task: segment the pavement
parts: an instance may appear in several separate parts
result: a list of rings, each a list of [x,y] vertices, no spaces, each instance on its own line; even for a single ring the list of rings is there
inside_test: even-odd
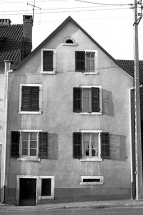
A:
[[[143,200],[113,200],[111,201],[101,201],[83,202],[76,202],[60,203],[46,204],[34,206],[18,206],[7,204],[0,204],[0,211],[33,211],[38,210],[38,211],[58,209],[67,209],[92,208],[105,208],[122,207],[143,207]]]

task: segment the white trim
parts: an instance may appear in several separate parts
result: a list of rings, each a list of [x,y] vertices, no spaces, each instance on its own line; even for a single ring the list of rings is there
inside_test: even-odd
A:
[[[23,129],[18,129],[19,132],[28,132],[31,133],[29,132],[35,133],[33,132],[39,133],[37,132],[42,132],[42,130],[23,130],[25,129],[21,130]]]
[[[81,130],[78,132],[87,133],[101,133],[103,131],[101,130]]]
[[[43,74],[48,74],[55,75],[56,71],[56,49],[41,49],[41,69],[40,73]],[[53,70],[51,71],[43,71],[43,51],[53,51]]]
[[[103,176],[80,176],[80,185],[102,185],[104,183],[103,178]],[[100,179],[100,182],[83,182],[84,179]]]
[[[19,99],[19,109],[18,114],[27,114],[25,115],[30,114],[31,115],[32,114],[33,115],[42,114],[42,84],[20,84]],[[22,102],[22,87],[24,86],[39,87],[39,111],[23,111],[21,110]]]

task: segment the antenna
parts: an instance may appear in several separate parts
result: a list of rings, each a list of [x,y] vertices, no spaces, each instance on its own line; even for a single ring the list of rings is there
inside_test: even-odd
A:
[[[35,0],[34,0],[34,4],[27,3],[27,5],[33,6],[33,25],[34,23],[34,11],[35,7],[40,9],[41,11],[41,8],[37,6],[35,6]]]

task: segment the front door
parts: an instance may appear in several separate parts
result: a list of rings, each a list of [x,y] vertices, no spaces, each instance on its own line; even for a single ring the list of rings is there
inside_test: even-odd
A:
[[[22,206],[35,206],[36,204],[36,179],[30,178],[20,178],[20,188],[19,201],[19,205]]]

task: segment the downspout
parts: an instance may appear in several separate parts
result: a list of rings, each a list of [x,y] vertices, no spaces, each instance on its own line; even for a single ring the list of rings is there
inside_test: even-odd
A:
[[[6,181],[6,152],[7,136],[7,129],[8,113],[8,92],[9,94],[8,89],[8,78],[9,72],[13,72],[13,70],[10,70],[11,62],[9,60],[5,60],[4,63],[5,63],[5,67],[4,84],[4,94],[5,92],[4,99],[4,105],[5,111],[4,115],[5,115],[3,131],[3,136],[2,153],[2,160],[1,173],[2,173],[1,175],[2,179],[1,177],[2,186],[1,184],[2,189],[2,193],[1,196],[2,202],[0,204],[4,204],[5,203],[6,189],[7,182]]]

